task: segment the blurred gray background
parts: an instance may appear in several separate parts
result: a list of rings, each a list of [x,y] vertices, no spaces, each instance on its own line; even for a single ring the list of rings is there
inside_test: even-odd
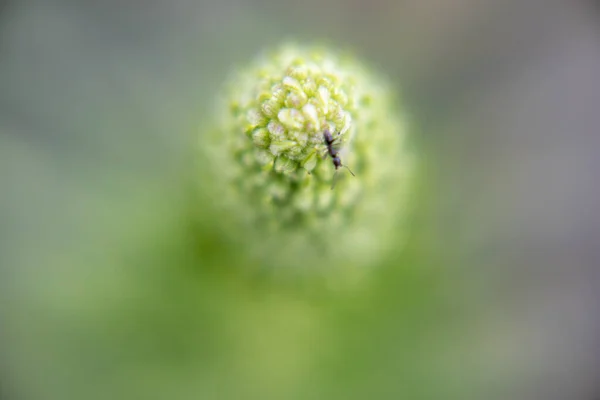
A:
[[[600,396],[600,252],[600,51],[600,7],[592,1],[524,0],[518,1],[432,0],[270,1],[115,0],[97,1],[22,0],[2,2],[0,14],[0,319],[0,395],[17,398],[28,378],[16,377],[15,368],[1,353],[13,350],[18,316],[32,294],[63,287],[62,271],[43,268],[48,260],[76,252],[90,258],[106,254],[112,243],[151,212],[157,194],[176,190],[190,157],[191,133],[210,121],[213,103],[226,74],[266,47],[291,39],[324,42],[350,49],[391,79],[411,116],[414,132],[413,145],[421,157],[426,193],[418,226],[430,238],[423,252],[436,255],[429,269],[446,283],[441,293],[445,312],[468,321],[468,328],[449,333],[453,344],[440,351],[440,363],[447,363],[449,371],[480,373],[476,398],[594,400]],[[523,370],[523,380],[507,386],[500,376]],[[482,373],[493,364],[494,375]]]

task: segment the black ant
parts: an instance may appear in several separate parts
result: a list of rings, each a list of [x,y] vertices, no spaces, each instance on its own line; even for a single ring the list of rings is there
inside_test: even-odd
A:
[[[347,166],[342,164],[340,157],[338,156],[339,150],[334,148],[334,143],[336,139],[334,139],[332,134],[330,133],[329,129],[326,128],[323,133],[324,141],[327,147],[328,153],[332,158],[333,163],[335,167],[336,173],[337,173],[338,168],[343,167],[347,168],[350,173],[354,176],[356,175]],[[335,184],[335,180],[332,185],[332,190]],[[335,179],[335,173],[334,176]]]

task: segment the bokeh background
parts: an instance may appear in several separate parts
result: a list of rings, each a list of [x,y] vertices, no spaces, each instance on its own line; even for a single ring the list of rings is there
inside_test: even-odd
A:
[[[600,158],[600,8],[595,1],[522,0],[280,1],[109,0],[105,1],[7,0],[0,7],[0,399],[168,398],[173,399],[351,399],[376,398],[571,399],[594,400],[600,396],[600,255],[597,249],[600,238]],[[372,271],[367,282],[347,291],[309,283],[282,282],[240,274],[236,268],[244,261],[208,216],[199,226],[187,220],[190,203],[186,186],[193,180],[194,136],[212,123],[214,101],[227,74],[262,50],[288,39],[324,42],[350,49],[389,78],[402,98],[413,125],[411,143],[421,163],[413,201],[417,206],[406,226],[406,242]]]

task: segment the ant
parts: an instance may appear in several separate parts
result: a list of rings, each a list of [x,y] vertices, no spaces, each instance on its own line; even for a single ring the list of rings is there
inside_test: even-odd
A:
[[[333,163],[335,167],[336,173],[337,173],[338,168],[343,167],[347,168],[350,173],[354,176],[356,175],[347,166],[342,164],[340,157],[338,156],[339,150],[334,148],[334,143],[336,139],[334,139],[332,134],[330,133],[329,129],[326,128],[323,133],[324,141],[327,147],[328,153],[332,158]],[[332,185],[332,190],[335,184],[335,180]],[[335,173],[334,176],[335,179]]]

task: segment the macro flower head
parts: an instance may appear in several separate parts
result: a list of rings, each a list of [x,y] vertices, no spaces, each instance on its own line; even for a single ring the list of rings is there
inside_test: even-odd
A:
[[[239,223],[235,231],[254,231],[260,238],[260,252],[275,257],[278,263],[306,265],[311,256],[321,260],[345,260],[353,264],[364,264],[374,261],[382,251],[399,237],[392,230],[404,210],[412,161],[405,149],[405,123],[403,115],[396,109],[390,86],[383,78],[372,73],[352,56],[326,47],[288,44],[261,55],[250,65],[234,74],[227,85],[218,113],[220,119],[218,127],[202,146],[210,158],[215,180],[220,182],[222,211]]]

